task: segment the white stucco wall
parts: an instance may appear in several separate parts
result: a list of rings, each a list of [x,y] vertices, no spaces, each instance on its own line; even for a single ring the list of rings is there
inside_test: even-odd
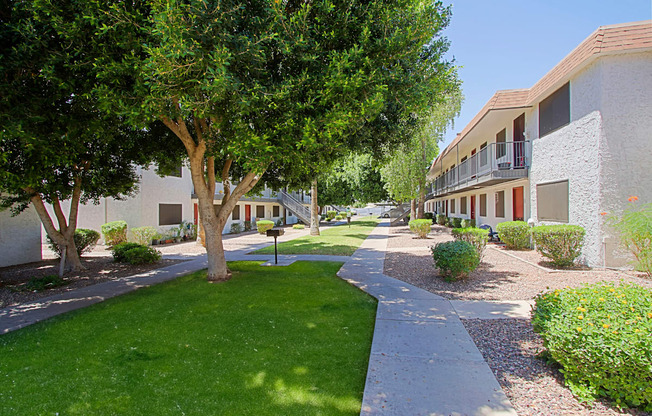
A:
[[[10,210],[0,211],[0,267],[8,266],[38,261],[42,260],[41,241],[41,226],[40,219],[34,210],[31,206],[17,216],[12,218]]]

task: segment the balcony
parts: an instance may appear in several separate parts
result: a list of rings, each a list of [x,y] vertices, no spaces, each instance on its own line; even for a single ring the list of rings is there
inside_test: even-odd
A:
[[[434,180],[431,186],[431,197],[438,197],[464,191],[473,188],[493,185],[499,183],[522,178],[527,178],[531,157],[530,141],[517,141],[515,142],[493,143],[482,149],[477,153],[471,156],[449,171],[442,174]]]

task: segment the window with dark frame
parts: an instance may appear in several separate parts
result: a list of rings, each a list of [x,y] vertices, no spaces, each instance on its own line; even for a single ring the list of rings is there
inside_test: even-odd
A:
[[[499,191],[495,193],[495,216],[498,218],[504,218],[505,216],[505,192],[503,191]]]
[[[480,194],[479,201],[480,205],[479,214],[480,216],[485,217],[487,216],[487,194]]]
[[[273,217],[280,217],[280,206],[276,205],[274,205],[273,208]]]
[[[487,142],[485,142],[480,145],[480,166],[484,166],[486,165],[488,161],[487,152]]]
[[[568,180],[560,181],[536,185],[537,211],[538,220],[544,220],[568,223],[569,219],[569,184]]]
[[[232,220],[240,220],[240,206],[238,205],[236,205],[233,210],[232,213]]]
[[[463,214],[467,214],[467,197],[461,197],[460,202],[460,213]]]
[[[256,217],[259,218],[264,218],[265,216],[265,206],[258,205],[257,207],[256,205]]]
[[[539,103],[539,137],[542,137],[570,123],[570,93],[569,82],[561,87]]]
[[[450,211],[451,213],[455,213],[455,199],[451,199],[450,202]]]
[[[496,145],[495,154],[496,159],[503,158],[506,154],[506,129],[502,129],[499,133],[496,134]]]
[[[182,223],[182,204],[159,204],[159,226],[170,225],[176,225]]]

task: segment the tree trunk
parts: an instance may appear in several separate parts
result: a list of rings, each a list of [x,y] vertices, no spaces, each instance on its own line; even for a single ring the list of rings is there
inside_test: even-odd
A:
[[[319,224],[319,209],[317,191],[317,179],[314,179],[311,185],[311,214],[310,235],[316,236],[320,235]]]
[[[410,220],[416,219],[416,199],[412,199],[410,202],[410,210],[411,208],[410,216]]]
[[[425,217],[425,188],[420,186],[419,191],[419,197],[417,209],[418,211],[418,219],[424,219]]]

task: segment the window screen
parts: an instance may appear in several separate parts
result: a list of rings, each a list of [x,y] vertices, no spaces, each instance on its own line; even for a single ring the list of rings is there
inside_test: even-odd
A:
[[[556,182],[536,185],[537,199],[537,216],[539,220],[547,220],[567,223],[569,216],[569,187],[568,180]]]
[[[467,214],[467,197],[461,197],[460,204],[460,213],[463,214]]]
[[[264,218],[265,216],[265,206],[257,206],[256,209],[256,217],[259,218]]]
[[[174,225],[182,223],[182,204],[159,204],[159,226],[168,225]]]
[[[280,217],[280,207],[278,205],[274,205],[276,206],[273,206],[273,217]]]
[[[554,92],[539,103],[539,138],[558,129],[570,123],[570,94],[569,83],[566,84]]]
[[[505,203],[504,198],[505,192],[503,191],[499,191],[495,193],[495,216],[500,218],[504,218],[505,216],[504,209]]]
[[[481,194],[479,198],[480,202],[480,208],[479,215],[485,217],[487,216],[487,194]]]
[[[240,218],[240,206],[238,205],[236,205],[233,210],[232,213],[232,220],[239,220]]]

